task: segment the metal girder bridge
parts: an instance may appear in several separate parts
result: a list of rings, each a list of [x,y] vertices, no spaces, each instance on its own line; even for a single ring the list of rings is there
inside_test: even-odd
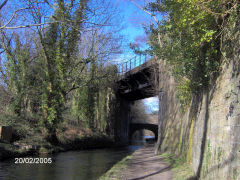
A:
[[[132,101],[133,101],[142,99],[155,96],[157,95],[156,87],[158,84],[158,67],[156,58],[150,56],[144,55],[146,56],[135,57],[126,62],[117,65],[118,69],[118,80],[117,78],[118,92],[122,98]]]

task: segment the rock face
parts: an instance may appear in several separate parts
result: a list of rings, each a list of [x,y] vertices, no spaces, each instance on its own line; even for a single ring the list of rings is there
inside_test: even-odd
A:
[[[236,67],[233,61],[226,63],[222,66],[222,70],[218,78],[209,90],[197,95],[193,96],[191,105],[186,112],[182,111],[179,103],[176,97],[176,93],[174,79],[169,72],[166,64],[162,61],[159,62],[160,76],[159,90],[165,93],[165,94],[159,102],[162,110],[160,119],[162,126],[161,130],[162,136],[162,142],[161,151],[169,151],[178,155],[184,156],[191,165],[196,174],[197,174],[203,179],[220,179],[224,180],[229,179],[240,179],[240,78],[239,71],[236,73]]]

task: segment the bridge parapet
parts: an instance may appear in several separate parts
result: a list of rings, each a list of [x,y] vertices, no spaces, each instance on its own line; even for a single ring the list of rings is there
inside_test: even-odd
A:
[[[118,71],[118,75],[122,76],[123,75],[128,72],[129,72],[134,69],[144,64],[152,59],[152,56],[151,56],[147,54],[144,55],[136,56],[125,62],[117,64]]]
[[[157,58],[152,57],[150,58],[146,58],[151,56],[144,56],[144,60],[143,62],[143,58],[139,59],[136,58],[136,63],[135,63],[135,59],[130,59],[132,60],[128,61],[128,66],[125,63],[124,66],[121,63],[120,68],[126,66],[126,68],[129,67],[129,69],[121,69],[119,70],[119,74],[116,80],[116,82],[118,86],[118,93],[123,97],[131,101],[136,100],[142,99],[155,96],[157,91],[156,90],[155,86],[157,85],[158,79],[158,73]],[[130,66],[131,63],[134,63],[134,64]],[[124,71],[127,70],[129,71]]]

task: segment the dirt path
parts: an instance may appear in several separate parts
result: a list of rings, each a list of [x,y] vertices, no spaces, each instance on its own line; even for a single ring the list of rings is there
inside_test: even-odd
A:
[[[171,180],[172,178],[172,173],[170,170],[170,166],[166,163],[165,163],[163,158],[154,154],[154,147],[152,146],[144,147],[134,152],[133,157],[130,161],[128,165],[128,167],[125,171],[121,173],[121,179],[126,180]]]

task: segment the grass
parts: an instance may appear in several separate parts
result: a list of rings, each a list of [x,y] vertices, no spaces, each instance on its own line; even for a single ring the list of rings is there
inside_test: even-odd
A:
[[[171,165],[172,169],[171,169],[174,174],[173,177],[174,180],[188,180],[193,179],[194,175],[195,175],[193,171],[190,167],[188,163],[182,158],[181,157],[177,158],[174,155],[166,153],[164,153],[160,155],[160,156],[164,157],[165,161]],[[101,180],[117,180],[122,179],[121,174],[122,171],[126,169],[129,161],[132,157],[132,155],[129,155],[117,163],[109,170],[102,176],[98,179]]]
[[[172,169],[171,169],[174,174],[173,177],[174,180],[182,180],[193,179],[194,175],[195,175],[193,171],[190,167],[188,163],[184,159],[180,157],[176,158],[174,155],[166,153],[164,153],[160,155],[160,156],[164,157],[165,161],[171,165]]]
[[[126,157],[117,163],[109,170],[103,175],[98,179],[100,180],[119,180],[121,176],[121,172],[127,168],[128,162],[133,156],[134,155],[130,155]]]

